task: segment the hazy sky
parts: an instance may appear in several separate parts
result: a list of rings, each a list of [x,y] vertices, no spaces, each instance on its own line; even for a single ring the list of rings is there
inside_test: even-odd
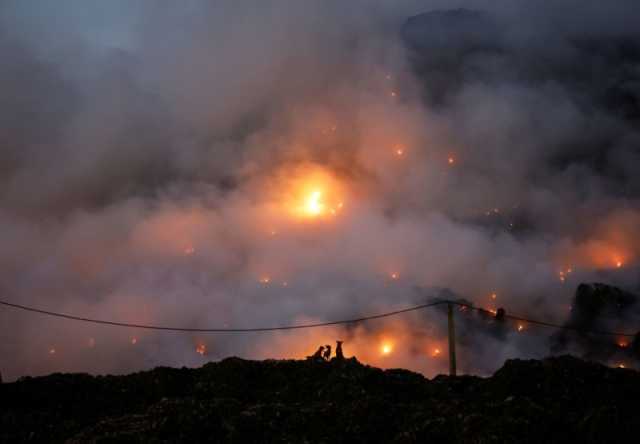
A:
[[[488,308],[502,306],[521,314],[563,322],[578,282],[600,280],[636,290],[640,179],[640,44],[638,3],[558,0],[535,5],[522,1],[278,1],[266,2],[74,1],[3,1],[0,9],[0,293],[4,300],[101,319],[198,327],[275,325],[353,317],[417,304],[445,291]],[[0,312],[0,370],[6,378],[55,371],[123,372],[158,365],[193,365],[230,355],[250,357],[301,357],[314,351],[318,344],[345,338],[345,352],[380,366],[405,366],[431,375],[446,369],[446,362],[433,351],[445,346],[444,315],[436,310],[347,330],[329,329],[280,335],[206,336],[151,333],[67,322],[2,308]],[[500,336],[479,320],[460,321],[462,370],[485,373],[499,366],[506,357],[548,354],[548,331],[531,329]],[[382,357],[379,344],[393,343],[394,352]],[[197,345],[206,345],[205,357],[195,352]]]

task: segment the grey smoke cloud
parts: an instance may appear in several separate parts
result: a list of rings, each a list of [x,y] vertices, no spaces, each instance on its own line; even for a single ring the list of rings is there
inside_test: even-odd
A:
[[[640,247],[634,231],[638,217],[638,143],[640,42],[635,1],[619,1],[605,8],[600,2],[555,1],[533,9],[527,2],[362,2],[185,2],[131,2],[43,4],[5,2],[0,8],[0,49],[4,61],[0,73],[0,289],[4,299],[93,317],[143,323],[195,326],[258,326],[350,317],[420,303],[444,288],[481,306],[502,306],[519,313],[563,322],[576,283],[600,279],[636,291],[635,263]],[[444,348],[445,316],[436,311],[344,330],[333,329],[249,337],[181,335],[122,330],[70,323],[4,310],[0,312],[0,369],[6,378],[55,371],[124,372],[160,364],[191,365],[233,354],[251,357],[301,357],[320,344],[346,338],[345,351],[380,366],[406,366],[432,375],[447,368],[433,349]],[[526,336],[511,329],[501,338],[471,322],[460,323],[462,369],[486,374],[506,357],[548,354],[548,331],[528,329]],[[334,217],[310,222],[289,213],[299,187],[315,175],[332,184]],[[379,343],[393,343],[394,353],[381,357]],[[205,358],[194,352],[198,344],[207,344]]]

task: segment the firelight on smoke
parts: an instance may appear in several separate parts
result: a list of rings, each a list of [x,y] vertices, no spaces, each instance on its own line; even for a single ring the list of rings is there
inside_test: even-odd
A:
[[[389,342],[383,342],[380,347],[380,353],[383,355],[389,355],[393,350],[393,345]]]

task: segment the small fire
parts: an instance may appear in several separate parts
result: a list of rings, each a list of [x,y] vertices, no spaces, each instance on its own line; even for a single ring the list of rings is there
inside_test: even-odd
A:
[[[495,292],[490,295],[490,296],[492,300],[495,300],[497,298],[497,294]]]
[[[524,325],[522,324],[518,324],[517,329],[518,332],[522,332],[524,329]]]
[[[491,308],[487,310],[489,312],[495,316],[497,315],[497,310],[492,308]]]
[[[402,157],[405,153],[405,149],[403,145],[399,144],[397,145],[395,145],[394,150],[395,154],[399,157]]]
[[[448,159],[448,163],[449,165],[453,165],[455,162],[455,158],[453,156],[449,156]]]
[[[260,278],[259,281],[261,284],[266,285],[270,283],[271,282],[271,278],[268,276],[264,276]]]
[[[393,347],[391,343],[387,342],[383,342],[380,347],[380,351],[382,355],[388,355],[393,351]]]
[[[437,357],[441,355],[441,351],[440,348],[434,348],[431,354],[432,357]]]
[[[202,344],[198,344],[196,347],[196,353],[201,354],[199,355],[204,356],[206,352],[206,345]]]
[[[619,260],[617,260],[616,263],[616,268],[622,268],[623,264],[623,262]]]
[[[391,91],[390,95],[392,96],[390,97],[397,97],[397,93],[395,91]]]
[[[132,337],[130,341],[132,345],[136,345],[138,340],[137,339],[136,337]]]
[[[628,343],[625,341],[620,341],[619,340],[618,345],[620,348],[624,348],[628,347]]]
[[[395,280],[399,279],[400,276],[398,272],[393,272],[393,274],[392,272],[390,276],[391,278],[391,279]]]
[[[627,368],[626,367],[624,363],[619,363],[617,367],[620,368],[625,369],[623,368]]]
[[[189,246],[184,249],[184,254],[187,255],[193,255],[195,252],[195,247],[191,246]]]

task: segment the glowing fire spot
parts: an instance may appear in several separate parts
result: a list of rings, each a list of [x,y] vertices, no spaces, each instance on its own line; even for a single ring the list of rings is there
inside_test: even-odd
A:
[[[497,298],[497,294],[495,292],[490,295],[490,296],[492,300],[495,300]]]
[[[259,281],[260,283],[266,285],[270,283],[271,282],[271,278],[268,276],[264,276],[259,279]]]
[[[391,273],[391,276],[390,274],[391,279],[395,280],[399,279],[400,275],[398,274],[400,273],[395,272]]]
[[[392,96],[390,97],[397,97],[397,93],[395,91],[391,91],[390,95]]]
[[[518,324],[517,329],[518,332],[522,332],[524,329],[524,325],[520,324]]]
[[[442,351],[438,348],[434,348],[431,354],[431,356],[435,358],[436,357],[440,356],[441,352]]]
[[[130,341],[132,345],[136,345],[138,340],[136,339],[138,338],[133,337]]]
[[[380,347],[380,351],[382,355],[388,355],[393,351],[393,347],[391,343],[387,342],[383,342]]]
[[[196,347],[196,353],[200,354],[201,356],[205,355],[206,351],[206,345],[202,344],[198,344]]]
[[[304,206],[304,210],[308,215],[313,216],[317,216],[323,213],[325,206],[321,200],[322,196],[322,192],[319,190],[314,190],[306,198]]]
[[[193,255],[195,252],[195,247],[191,246],[189,246],[184,249],[184,254],[187,255]]]
[[[617,260],[615,266],[616,264],[616,268],[622,268],[623,264],[623,262],[619,260]]]
[[[486,311],[490,312],[492,315],[496,316],[497,314],[497,310],[495,309],[491,308]]]
[[[619,347],[622,348],[626,348],[628,345],[628,343],[624,341],[619,341],[618,344]]]
[[[454,165],[455,161],[455,158],[453,156],[449,156],[448,159],[448,164],[450,165]]]
[[[625,368],[626,368],[625,364],[623,363],[621,363],[616,367],[624,369]]]

